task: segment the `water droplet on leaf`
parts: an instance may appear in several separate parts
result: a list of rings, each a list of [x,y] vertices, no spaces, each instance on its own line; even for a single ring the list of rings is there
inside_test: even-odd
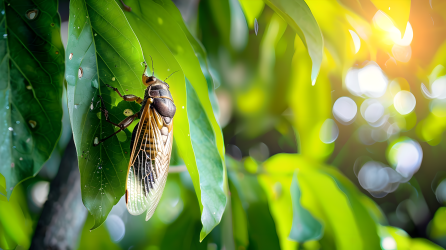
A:
[[[38,16],[39,12],[39,10],[35,9],[31,10],[29,10],[26,14],[27,19],[32,20],[33,20]]]
[[[11,127],[8,128],[9,131],[13,131],[13,128]]]
[[[78,74],[78,78],[81,79],[83,75],[83,71],[82,67],[79,67]]]
[[[69,60],[71,60],[73,56],[73,53],[70,53],[69,58]]]
[[[29,120],[28,122],[31,127],[31,128],[35,128],[37,124],[36,121],[32,120]]]

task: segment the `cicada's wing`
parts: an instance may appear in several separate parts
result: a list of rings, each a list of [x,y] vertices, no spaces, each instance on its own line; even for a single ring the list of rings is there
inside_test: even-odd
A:
[[[166,181],[169,167],[173,135],[172,128],[167,135],[161,135],[161,128],[166,127],[161,116],[154,109],[150,108],[150,105],[146,105],[144,109],[138,126],[136,135],[134,139],[131,156],[128,169],[126,187],[126,202],[129,213],[137,216],[147,210],[146,220],[150,219],[153,214],[162,194]]]

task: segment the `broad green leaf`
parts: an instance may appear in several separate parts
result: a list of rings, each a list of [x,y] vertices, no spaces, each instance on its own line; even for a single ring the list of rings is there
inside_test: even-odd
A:
[[[371,0],[372,3],[380,10],[387,14],[392,20],[396,28],[398,28],[401,32],[401,38],[403,37],[406,30],[406,26],[409,19],[410,10],[411,4],[411,0],[388,1],[386,0]]]
[[[204,50],[200,50],[201,46],[192,37],[182,21],[178,10],[176,10],[171,1],[126,1],[126,5],[132,8],[131,12],[124,12],[128,21],[139,40],[145,58],[152,56],[155,63],[155,75],[162,80],[178,69],[180,71],[171,76],[168,81],[177,108],[174,125],[174,135],[180,155],[183,159],[191,176],[200,206],[203,228],[200,235],[200,241],[220,222],[226,203],[226,193],[227,180],[224,159],[224,148],[221,130],[215,118],[213,108],[209,97],[213,89],[206,67]]]
[[[187,37],[193,49],[196,54],[196,56],[199,61],[202,72],[206,79],[208,87],[208,91],[209,97],[215,116],[218,117],[219,113],[219,109],[216,96],[214,90],[214,85],[207,60],[207,55],[205,50],[203,46],[191,33],[186,26],[182,18],[181,14],[175,5],[170,1],[166,1],[164,5],[165,9],[171,13],[171,17],[180,27],[184,33]]]
[[[229,178],[229,185],[231,196],[232,223],[232,228],[234,240],[235,245],[236,249],[247,249],[249,244],[248,233],[248,223],[246,213],[244,208],[242,202],[239,192],[240,189],[234,181],[235,177],[233,178]]]
[[[431,222],[430,221],[429,233],[428,233],[430,238],[439,240],[437,239],[445,238],[446,236],[446,226],[443,221],[446,221],[446,207],[440,207],[435,213],[435,214]]]
[[[246,212],[248,227],[249,244],[248,249],[257,249],[261,250],[280,249],[280,244],[276,229],[276,226],[268,208],[268,199],[259,182],[257,176],[241,173],[243,166],[241,163],[227,156],[226,160],[229,171],[230,185],[233,184],[236,189],[242,205],[246,208]],[[245,230],[237,228],[233,231]],[[237,227],[238,223],[233,226]],[[238,238],[240,236],[234,236]]]
[[[366,196],[360,192],[346,177],[339,173],[336,169],[332,168],[324,168],[322,171],[331,176],[337,185],[338,189],[346,196],[350,205],[351,210],[356,222],[359,226],[361,228],[360,232],[363,243],[366,248],[371,249],[375,249],[379,247],[378,244],[379,238],[377,232],[377,221],[373,220],[375,219],[374,215],[370,213],[368,207],[362,203],[362,197]]]
[[[33,231],[32,222],[28,210],[28,205],[26,201],[26,191],[24,190],[23,185],[19,185],[8,201],[4,195],[0,194],[0,249],[16,249],[17,246],[24,249],[28,249],[31,243],[30,239],[32,236]],[[0,183],[4,182],[1,177],[0,178]]]
[[[215,142],[211,125],[207,119],[204,109],[198,101],[198,98],[194,89],[187,79],[186,81],[187,99],[187,110],[190,123],[190,134],[192,146],[195,154],[196,165],[199,175],[199,181],[201,196],[199,198],[202,215],[201,220],[202,220],[203,228],[200,234],[200,241],[218,224],[224,211],[226,204],[226,195],[224,191],[225,179],[225,174],[221,159],[215,146]],[[192,179],[195,187],[196,180]],[[197,188],[195,188],[197,193]]]
[[[352,66],[355,60],[363,61],[364,60],[369,60],[374,47],[367,38],[371,35],[371,31],[370,24],[354,13],[340,4],[336,1],[306,1],[319,25],[324,39],[324,46],[331,54],[336,64],[337,70],[333,70],[331,73],[341,76]],[[353,41],[352,36],[349,30],[355,31],[363,39],[359,41],[360,50],[356,54],[355,49],[355,45]]]
[[[323,227],[320,222],[315,219],[300,203],[301,193],[298,182],[298,172],[296,172],[291,184],[291,195],[293,211],[293,222],[289,237],[290,238],[298,242],[305,242],[311,240],[317,240],[321,238],[323,234]]]
[[[60,17],[57,11],[58,7],[57,1],[33,1],[29,0],[8,2],[0,0],[0,110],[3,120],[0,126],[0,139],[1,143],[0,152],[0,172],[6,179],[7,198],[11,195],[13,189],[20,182],[37,174],[43,165],[49,158],[60,136],[61,132],[63,111],[61,102],[63,86],[64,60],[64,52],[60,34]]]
[[[310,9],[304,0],[265,0],[266,4],[279,14],[293,28],[307,48],[312,63],[311,70],[311,82],[314,86],[319,73],[322,61],[324,44],[322,34],[319,28],[319,26]]]
[[[249,88],[243,88],[240,92],[236,93],[238,111],[245,116],[249,116],[247,123],[253,122],[256,124],[250,127],[258,128],[258,119],[253,117],[265,116],[265,110],[268,110],[271,105],[271,100],[268,96],[274,89],[277,85],[275,81],[274,70],[276,56],[277,46],[285,31],[287,26],[286,22],[277,14],[273,14],[266,28],[261,40],[258,64],[255,76],[251,80],[249,84]]]
[[[221,39],[223,44],[227,47],[229,51],[242,51],[245,47],[247,43],[248,37],[248,26],[240,4],[237,0],[221,0],[219,1],[208,1],[210,11],[212,12],[212,16],[215,21]]]
[[[320,140],[320,132],[322,125],[326,119],[331,118],[331,85],[328,76],[327,67],[324,66],[316,86],[311,86],[310,70],[311,64],[310,58],[306,52],[302,43],[296,36],[295,43],[296,51],[293,58],[292,65],[292,72],[290,88],[288,95],[289,104],[294,114],[294,126],[298,133],[299,150],[302,155],[318,161],[324,161],[332,152],[334,148],[334,143],[326,144]]]
[[[144,68],[141,64],[144,60],[139,42],[118,5],[112,0],[104,2],[82,1],[70,1],[70,13],[67,52],[66,60],[67,66],[66,75],[69,112],[76,146],[81,176],[82,201],[94,218],[93,230],[104,222],[111,209],[125,192],[125,181],[130,153],[130,142],[132,127],[127,129],[118,137],[113,137],[97,147],[93,147],[93,141],[97,138],[103,138],[115,132],[111,124],[107,123],[96,104],[98,100],[97,95],[102,95],[106,104],[112,122],[118,123],[125,118],[124,111],[128,108],[135,113],[139,111],[139,105],[122,101],[117,94],[104,85],[108,84],[117,87],[122,94],[134,94],[142,97],[144,88],[141,78]]]
[[[265,4],[262,0],[239,0],[239,2],[245,15],[249,28],[252,29],[254,28],[254,23],[256,18],[258,19],[262,12],[264,8]]]
[[[280,164],[276,164],[277,157],[271,157],[265,164],[265,169],[268,174],[263,174],[258,177],[260,185],[262,186],[268,198],[268,204],[275,223],[277,232],[280,242],[281,249],[287,250],[296,249],[299,244],[289,238],[290,232],[292,227],[293,209],[290,190],[291,184],[293,177],[293,171],[286,172],[278,170],[287,167]],[[294,164],[290,164],[288,166],[298,167]],[[273,168],[280,171],[271,171]]]
[[[283,249],[284,239],[280,230],[288,230],[287,235],[291,232],[290,222],[293,215],[287,210],[292,198],[284,188],[287,179],[291,182],[293,170],[298,169],[297,177],[300,194],[300,208],[304,209],[310,213],[312,217],[324,226],[324,231],[320,243],[324,245],[336,246],[337,249],[377,249],[379,242],[377,234],[377,225],[368,209],[361,202],[362,194],[343,176],[334,169],[325,166],[297,154],[278,154],[266,161],[264,165],[266,173],[259,177],[268,196],[272,214],[275,219]],[[297,202],[293,202],[295,211]],[[296,219],[293,223],[300,222]],[[296,223],[293,227],[299,227]],[[308,227],[313,224],[306,224]]]

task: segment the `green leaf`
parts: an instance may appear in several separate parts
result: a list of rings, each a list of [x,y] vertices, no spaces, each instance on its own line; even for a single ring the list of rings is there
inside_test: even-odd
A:
[[[283,249],[292,248],[291,244],[284,239],[291,231],[292,214],[289,210],[292,197],[285,188],[290,188],[294,169],[298,169],[298,185],[300,193],[300,206],[306,210],[318,221],[324,225],[324,232],[320,241],[321,245],[336,246],[337,249],[378,249],[379,239],[377,233],[377,223],[367,208],[361,202],[364,195],[360,193],[350,181],[336,170],[323,165],[297,154],[278,154],[267,160],[264,164],[266,173],[260,176],[262,185],[268,195],[269,204],[278,229],[279,238]],[[294,228],[300,226],[295,224]]]
[[[314,160],[321,162],[327,159],[333,151],[334,147],[334,143],[327,144],[321,141],[320,136],[321,127],[325,121],[331,117],[331,110],[332,106],[331,95],[331,84],[329,80],[327,68],[324,63],[318,82],[317,86],[311,86],[310,81],[311,81],[310,74],[311,61],[301,41],[296,36],[295,43],[296,50],[293,58],[292,65],[293,69],[291,79],[290,89],[288,93],[288,101],[294,115],[294,126],[298,133],[298,140],[299,144],[298,148],[301,154]]]
[[[248,222],[249,249],[258,249],[263,250],[276,249],[280,249],[280,244],[275,225],[269,209],[268,208],[268,200],[258,180],[257,176],[248,174],[241,173],[243,165],[239,162],[228,156],[226,159],[229,171],[230,187],[233,191],[231,184],[235,187],[239,196],[243,206],[246,208],[246,214]],[[238,228],[233,231],[244,230],[243,228]],[[236,223],[234,227],[238,227]],[[238,238],[240,236],[234,236]]]
[[[64,52],[60,34],[60,17],[57,11],[58,7],[57,1],[33,1],[29,0],[8,2],[0,0],[0,104],[3,121],[0,126],[0,139],[1,143],[0,152],[0,172],[6,179],[7,198],[11,195],[13,188],[20,182],[37,174],[43,165],[49,158],[61,134],[63,111],[61,101],[63,88]]]
[[[386,0],[371,0],[372,3],[380,10],[387,14],[392,20],[396,28],[398,28],[401,32],[401,38],[403,37],[406,30],[407,23],[409,20],[410,8],[411,4],[411,0],[388,1]]]
[[[359,231],[364,245],[371,248],[372,246],[379,247],[377,244],[379,240],[377,233],[377,220],[376,222],[374,214],[370,213],[368,208],[366,204],[364,204],[362,197],[365,197],[346,177],[339,173],[336,169],[332,168],[323,168],[325,173],[332,177],[340,191],[345,194],[347,198],[355,218],[356,223],[360,224],[361,230]]]
[[[304,0],[265,0],[266,4],[279,14],[295,31],[299,36],[306,47],[311,58],[312,63],[311,72],[311,83],[314,85],[318,76],[323,56],[323,50],[324,44],[321,31],[310,9]]]
[[[19,246],[25,249],[29,248],[33,231],[32,222],[28,209],[28,205],[26,199],[26,190],[24,190],[23,185],[18,185],[12,196],[11,196],[9,201],[0,193],[0,249],[15,249]],[[5,183],[0,175],[0,183]]]
[[[248,233],[248,223],[246,213],[244,208],[242,202],[239,192],[240,187],[238,187],[234,182],[235,177],[233,178],[229,177],[229,186],[231,194],[232,223],[232,230],[236,249],[247,249],[249,244]]]
[[[178,150],[190,172],[196,191],[202,213],[203,230],[201,236],[201,240],[219,223],[226,203],[224,188],[226,181],[224,162],[222,158],[224,151],[221,130],[214,116],[214,111],[209,98],[209,93],[213,93],[212,79],[207,79],[201,69],[207,69],[204,51],[186,29],[178,11],[170,1],[160,2],[151,2],[125,1],[133,10],[129,12],[120,9],[121,2],[111,1],[107,8],[101,7],[94,1],[82,3],[71,3],[71,8],[68,54],[74,53],[72,59],[68,56],[67,61],[70,69],[67,73],[70,112],[79,158],[84,203],[95,218],[94,229],[104,221],[112,207],[124,193],[126,172],[128,165],[131,132],[134,125],[125,130],[125,134],[119,135],[108,140],[99,147],[92,148],[94,137],[102,138],[114,132],[113,125],[103,122],[104,118],[95,105],[91,111],[91,100],[99,93],[103,96],[112,121],[116,123],[124,119],[124,110],[131,109],[135,114],[139,109],[139,105],[122,101],[118,94],[105,87],[105,83],[118,88],[122,94],[134,94],[142,97],[144,88],[140,78],[143,71],[141,63],[144,59],[153,58],[155,75],[163,80],[176,71],[169,79],[170,89],[177,108],[174,125],[174,136]],[[79,67],[82,67],[83,77],[78,77]],[[186,76],[191,82],[186,89]],[[201,61],[197,58],[196,53],[201,56]],[[100,89],[95,89],[96,81]]]
[[[171,1],[164,0],[160,1],[142,1],[134,0],[125,2],[131,8],[131,12],[124,12],[128,21],[140,42],[145,58],[152,56],[155,63],[155,73],[160,79],[164,79],[174,71],[180,70],[169,78],[170,89],[177,108],[174,125],[174,135],[180,155],[183,159],[191,176],[200,206],[203,227],[199,237],[201,241],[220,222],[226,203],[226,193],[227,183],[226,168],[224,162],[224,148],[222,132],[214,115],[214,110],[211,102],[213,93],[213,85],[207,70],[204,51],[201,46],[191,35],[184,24],[179,12]]]
[[[249,28],[253,29],[254,25],[255,19],[259,18],[264,8],[265,4],[262,0],[239,0],[239,2],[245,15]]]
[[[201,221],[202,219],[203,228],[200,234],[200,241],[219,223],[223,214],[226,204],[226,195],[224,191],[224,175],[225,171],[218,153],[213,136],[212,128],[201,105],[198,101],[195,91],[186,78],[187,102],[187,110],[190,123],[190,133],[191,141],[195,156],[196,164],[196,168],[199,174],[199,182],[201,194],[200,205],[202,214]],[[197,180],[193,179],[194,187]],[[186,165],[189,167],[186,161]]]
[[[300,203],[301,193],[298,182],[298,172],[296,172],[291,184],[291,196],[293,208],[293,222],[291,230],[289,237],[290,238],[298,242],[305,242],[311,240],[317,240],[321,238],[323,234],[323,227],[320,222],[315,219]]]
[[[105,2],[89,1],[71,1],[66,63],[67,67],[66,73],[68,102],[70,116],[77,152],[81,176],[82,202],[93,216],[94,222],[92,229],[96,228],[104,222],[111,209],[125,192],[125,181],[130,154],[130,139],[133,126],[125,130],[126,140],[122,141],[124,136],[111,138],[96,148],[92,146],[95,138],[103,138],[115,132],[111,123],[105,122],[105,118],[100,112],[96,105],[98,94],[103,96],[112,121],[117,123],[126,118],[123,110],[130,109],[135,113],[139,111],[139,105],[122,101],[117,94],[104,85],[108,84],[117,87],[122,94],[135,94],[141,96],[145,87],[141,82],[141,78],[144,68],[141,64],[144,60],[139,42],[132,30],[120,8],[114,1],[110,0]]]
[[[248,26],[245,19],[240,3],[236,0],[222,0],[218,1],[208,1],[204,4],[208,4],[209,11],[212,13],[211,15],[214,20],[217,29],[222,43],[231,52],[235,51],[240,52],[244,49],[247,44],[248,36]]]
[[[265,170],[269,173],[261,175],[258,177],[260,185],[262,186],[268,198],[268,203],[270,210],[272,216],[276,225],[276,228],[280,243],[281,249],[287,250],[296,249],[299,244],[289,238],[290,232],[292,227],[293,209],[290,190],[293,174],[293,170],[285,174],[281,171],[267,171],[273,166],[278,170],[283,166],[271,163],[270,159],[278,159],[272,156],[265,164]]]

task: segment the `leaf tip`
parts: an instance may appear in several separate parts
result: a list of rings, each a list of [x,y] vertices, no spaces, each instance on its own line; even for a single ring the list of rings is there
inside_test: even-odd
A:
[[[203,230],[200,232],[200,241],[199,239],[200,243],[201,243],[207,235]]]

